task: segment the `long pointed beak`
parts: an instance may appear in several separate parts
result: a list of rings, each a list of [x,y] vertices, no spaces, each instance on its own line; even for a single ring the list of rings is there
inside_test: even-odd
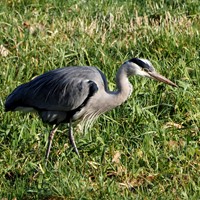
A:
[[[179,87],[177,85],[168,79],[158,73],[154,71],[155,72],[148,72],[149,75],[154,79],[165,83],[175,87]]]

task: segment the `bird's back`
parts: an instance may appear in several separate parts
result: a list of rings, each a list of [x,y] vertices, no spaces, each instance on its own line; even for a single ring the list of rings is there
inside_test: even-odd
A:
[[[75,110],[87,102],[84,102],[89,99],[98,90],[103,89],[107,89],[107,85],[106,80],[104,76],[97,68],[93,67],[66,67],[50,71],[39,76],[27,83],[23,84],[19,86],[7,97],[5,105],[5,111],[16,110],[34,109],[40,112],[45,111],[54,111],[59,113],[68,112],[72,114]],[[65,117],[60,114],[63,118]]]

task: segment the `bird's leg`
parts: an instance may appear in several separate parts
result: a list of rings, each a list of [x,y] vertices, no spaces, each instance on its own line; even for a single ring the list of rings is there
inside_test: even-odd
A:
[[[74,137],[73,132],[72,123],[70,119],[69,126],[69,140],[74,149],[75,153],[80,157],[78,150],[76,146]]]
[[[58,125],[55,125],[49,134],[48,143],[48,144],[45,157],[46,161],[48,160],[49,155],[52,143],[53,138],[56,131],[58,127]]]

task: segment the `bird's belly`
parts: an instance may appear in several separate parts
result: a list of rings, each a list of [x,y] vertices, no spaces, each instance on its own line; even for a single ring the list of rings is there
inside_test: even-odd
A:
[[[40,116],[41,117],[43,122],[51,124],[59,124],[65,122],[67,122],[68,123],[70,118],[68,117],[66,112],[58,111],[40,111],[38,112]]]
[[[32,112],[37,111],[32,107],[26,107],[18,106],[20,107],[16,107],[15,110],[16,111],[30,112]]]
[[[77,121],[81,120],[84,116],[85,111],[84,113],[83,110],[81,110],[77,112],[72,116],[72,121]]]

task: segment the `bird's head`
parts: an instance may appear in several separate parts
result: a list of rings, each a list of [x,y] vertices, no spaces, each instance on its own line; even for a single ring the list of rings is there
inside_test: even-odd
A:
[[[146,59],[136,58],[132,58],[124,63],[123,65],[126,65],[127,73],[128,76],[135,75],[140,75],[140,76],[152,78],[159,81],[163,82],[172,86],[173,86],[177,87],[177,85],[168,79],[156,72],[153,66],[150,61]]]

